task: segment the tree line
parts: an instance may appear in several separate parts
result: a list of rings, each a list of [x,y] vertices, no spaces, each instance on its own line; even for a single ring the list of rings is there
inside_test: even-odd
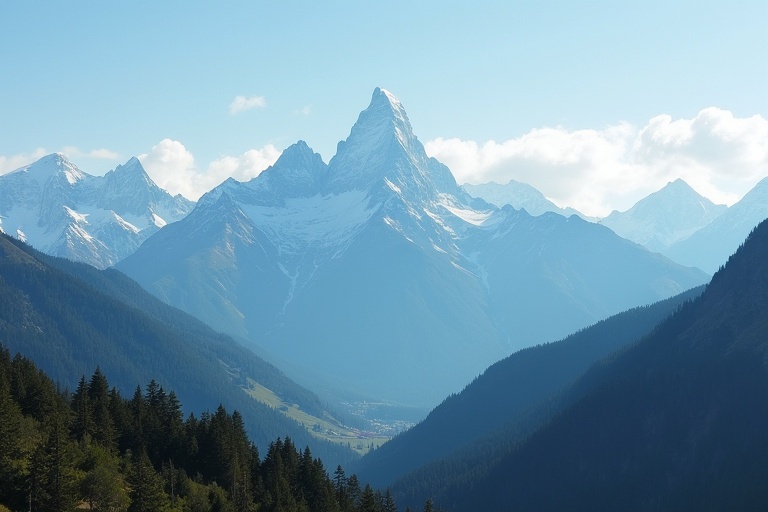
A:
[[[154,379],[125,399],[98,367],[89,379],[81,378],[74,392],[59,387],[33,362],[0,346],[0,510],[71,511],[78,509],[117,512],[209,512],[296,512],[396,512],[398,508],[389,490],[382,492],[360,483],[356,475],[347,476],[340,465],[330,476],[320,459],[313,456],[308,446],[302,450],[288,437],[274,440],[263,455],[247,435],[242,416],[236,411],[230,413],[223,407],[184,418],[181,404],[173,391],[167,392]],[[432,501],[425,502],[424,511],[433,511]]]

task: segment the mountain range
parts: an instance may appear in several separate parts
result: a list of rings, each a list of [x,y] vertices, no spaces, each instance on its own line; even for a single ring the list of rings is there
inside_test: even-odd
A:
[[[143,241],[168,223],[178,220],[190,212],[194,204],[180,195],[172,196],[160,188],[149,178],[138,159],[134,158],[103,176],[92,176],[80,170],[62,154],[51,154],[29,165],[0,177],[0,230],[32,245],[45,253],[88,263],[98,268],[108,267],[135,251]]]
[[[220,329],[256,343],[275,359],[295,366],[298,376],[311,371],[333,377],[337,386],[372,397],[421,406],[433,405],[449,393],[458,390],[490,364],[517,349],[560,337],[624,309],[666,298],[707,281],[706,273],[686,268],[623,239],[610,230],[579,218],[547,213],[536,217],[511,207],[499,208],[472,197],[459,187],[448,168],[426,155],[401,104],[390,92],[378,88],[328,165],[302,141],[288,148],[273,166],[245,184],[230,179],[203,196],[189,215],[152,235],[138,250],[115,265],[157,296]]]
[[[622,237],[640,244],[652,251],[660,253],[685,266],[697,267],[712,275],[738,247],[754,227],[768,217],[768,183],[765,179],[756,184],[740,201],[730,207],[716,204],[699,194],[682,179],[677,179],[639,201],[627,211],[614,211],[605,218],[590,218],[579,214],[582,218],[607,226]],[[579,212],[561,210],[532,186],[513,181],[506,185],[499,185],[493,182],[480,185],[464,184],[463,188],[471,194],[496,205],[509,204],[516,208],[524,208],[536,216],[548,210],[566,215]]]
[[[577,215],[587,220],[591,220],[573,208],[561,208],[544,196],[539,190],[528,184],[513,180],[511,180],[504,185],[493,182],[481,184],[465,184],[461,187],[472,196],[481,198],[487,202],[501,208],[506,205],[510,205],[516,209],[524,209],[533,216],[537,216],[547,212],[553,212],[566,216]]]
[[[274,165],[247,183],[229,179],[193,203],[157,188],[135,157],[102,177],[86,175],[59,153],[0,177],[0,231],[0,269],[0,345],[29,358],[65,387],[99,366],[126,397],[137,383],[155,379],[175,392],[187,409],[204,412],[221,403],[240,412],[251,435],[261,447],[282,435],[311,448],[331,468],[356,456],[335,430],[346,428],[316,394],[290,380],[274,363],[327,397],[413,405],[424,410],[443,400],[421,423],[368,454],[354,465],[362,480],[391,488],[400,504],[418,507],[428,499],[450,510],[681,510],[764,509],[767,502],[768,348],[768,222],[768,178],[732,207],[714,205],[678,179],[624,211],[599,220],[562,210],[527,184],[458,187],[449,169],[425,153],[400,102],[389,91],[378,89],[328,164],[302,140],[286,149]]]

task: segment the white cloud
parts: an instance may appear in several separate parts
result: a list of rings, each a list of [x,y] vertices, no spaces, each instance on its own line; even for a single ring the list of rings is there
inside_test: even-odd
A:
[[[5,157],[7,156],[0,155],[0,175],[10,172],[30,164],[50,153],[42,148],[37,148],[32,153],[18,154]]]
[[[137,156],[147,172],[159,186],[174,194],[180,193],[191,199],[197,199],[199,173],[196,169],[193,155],[184,146],[181,142],[169,139],[164,139],[152,148],[149,153]]]
[[[236,96],[235,98],[229,106],[229,111],[230,115],[234,115],[244,111],[256,108],[264,108],[266,105],[266,99],[262,96],[253,96],[249,97],[243,96]]]
[[[747,118],[736,118],[730,111],[708,107],[692,119],[673,120],[669,115],[656,116],[640,129],[623,122],[602,130],[569,130],[562,128],[537,128],[524,135],[501,143],[490,141],[481,145],[473,141],[440,138],[425,143],[427,153],[449,166],[460,183],[506,182],[513,178],[533,185],[558,204],[572,206],[590,215],[605,215],[613,209],[626,210],[638,200],[677,178],[683,178],[700,193],[717,202],[732,204],[768,173],[768,120],[758,115]]]
[[[68,159],[72,160],[80,158],[102,159],[107,160],[117,160],[121,157],[117,152],[104,148],[95,149],[88,151],[84,151],[74,146],[65,146],[60,152],[64,154]]]
[[[305,117],[310,115],[312,111],[312,106],[310,105],[305,105],[305,106],[299,109],[295,109],[293,112],[294,115],[300,115],[305,116]]]
[[[181,194],[190,199],[196,200],[202,195],[230,177],[242,182],[253,178],[276,161],[281,152],[270,144],[261,149],[252,149],[239,156],[223,156],[211,162],[205,170],[198,169],[193,155],[181,142],[169,139],[165,139],[153,147],[151,151],[138,157],[147,172],[158,185],[173,194]]]
[[[37,148],[33,152],[29,153],[13,155],[8,157],[0,155],[0,174],[4,174],[33,163],[43,157],[54,152],[43,148]],[[118,160],[121,156],[116,152],[103,148],[85,151],[73,146],[66,146],[56,152],[62,153],[70,160],[94,159],[105,160]]]
[[[239,181],[247,181],[255,177],[268,167],[273,164],[282,153],[269,143],[263,148],[259,150],[251,149],[239,157],[225,156],[220,158],[210,163],[207,173],[210,175],[215,176],[222,181],[228,177],[232,177]]]
[[[768,122],[764,117],[735,118],[730,111],[714,108],[703,109],[694,119],[671,120],[670,116],[659,116],[653,119],[639,133],[633,144],[633,155],[638,162],[663,176],[680,176],[702,193],[717,196],[723,201],[730,202],[737,200],[753,185],[768,174]]]

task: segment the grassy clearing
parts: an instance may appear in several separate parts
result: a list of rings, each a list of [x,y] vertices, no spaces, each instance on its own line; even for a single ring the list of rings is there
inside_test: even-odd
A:
[[[244,389],[252,398],[273,408],[302,425],[314,437],[349,446],[353,450],[362,455],[366,453],[373,447],[377,447],[388,441],[389,437],[380,436],[375,433],[345,426],[326,412],[322,419],[302,411],[298,405],[284,402],[281,398],[267,388],[248,378],[248,388]]]

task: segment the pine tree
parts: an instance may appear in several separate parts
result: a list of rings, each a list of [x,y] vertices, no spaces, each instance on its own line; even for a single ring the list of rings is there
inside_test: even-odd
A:
[[[354,507],[358,507],[361,495],[361,489],[359,481],[356,475],[353,474],[352,476],[348,478],[346,487],[345,492],[346,493],[348,502]]]
[[[344,471],[341,465],[338,465],[334,473],[333,481],[335,490],[337,495],[337,499],[341,500],[342,497],[345,493],[347,483],[347,479]]]
[[[378,512],[377,501],[374,492],[369,484],[367,484],[362,492],[360,499],[360,506],[356,509],[360,512]]]
[[[141,450],[135,458],[131,467],[128,480],[131,502],[129,509],[130,512],[156,512],[166,510],[168,503],[168,498],[164,490],[164,483],[162,479],[155,471],[145,450]]]
[[[296,509],[297,503],[292,491],[289,475],[290,471],[284,460],[284,451],[285,445],[279,437],[275,442],[270,443],[269,449],[262,466],[262,471],[264,483],[264,501],[267,510],[276,511],[290,511]]]
[[[234,411],[231,418],[231,427],[228,440],[230,456],[228,475],[230,496],[237,510],[246,512],[255,508],[251,486],[252,479],[250,457],[252,453],[242,417],[238,411]]]
[[[383,512],[398,512],[398,510],[390,489],[387,487],[384,497],[382,506]]]
[[[109,449],[115,449],[117,442],[117,433],[110,413],[109,406],[110,401],[109,392],[109,386],[106,378],[97,366],[88,386],[88,395],[92,410],[93,432],[93,438]]]
[[[29,474],[29,464],[35,446],[38,442],[38,432],[31,419],[24,418],[19,407],[10,395],[10,387],[7,381],[0,376],[0,502],[19,510],[26,505]]]
[[[109,396],[109,414],[115,428],[115,432],[117,444],[116,446],[118,453],[122,453],[130,448],[129,444],[130,434],[132,430],[132,420],[129,405],[131,403],[123,399],[116,387],[112,387]]]
[[[170,391],[163,405],[162,417],[163,431],[163,436],[166,440],[165,445],[165,450],[163,456],[166,459],[173,459],[180,460],[187,442],[183,419],[181,404],[175,392]]]
[[[176,467],[172,459],[171,459],[163,463],[161,475],[165,486],[166,492],[169,496],[170,502],[172,507],[176,507],[179,503],[180,493],[182,493],[186,478],[184,470]]]
[[[34,505],[33,509],[48,512],[56,512],[71,511],[74,507],[76,500],[76,485],[74,468],[72,463],[74,449],[69,439],[65,413],[63,404],[59,409],[50,419],[48,425],[48,432],[44,443],[40,445],[33,456],[32,471],[32,501]]]
[[[322,462],[318,459],[313,459],[310,449],[306,447],[303,453],[300,457],[298,477],[298,487],[297,492],[309,509],[313,511],[329,511],[338,509],[334,485],[329,479]]]
[[[82,376],[72,399],[72,410],[74,414],[74,418],[72,431],[75,437],[79,441],[84,441],[93,433],[92,407],[88,392],[88,388],[85,376]]]
[[[251,449],[250,463],[251,467],[250,475],[251,473],[251,492],[255,502],[260,502],[264,494],[264,483],[261,474],[261,462],[258,448],[255,444],[251,444],[250,451]]]
[[[167,411],[167,396],[163,388],[153,379],[146,387],[146,391],[144,399],[146,406],[146,415],[144,419],[143,430],[147,453],[151,461],[156,464],[165,458],[166,446],[164,419],[164,415]]]
[[[127,439],[127,448],[135,452],[146,450],[146,444],[145,427],[147,412],[147,407],[142,394],[141,387],[137,386],[129,405],[130,422],[128,432],[123,432]]]

